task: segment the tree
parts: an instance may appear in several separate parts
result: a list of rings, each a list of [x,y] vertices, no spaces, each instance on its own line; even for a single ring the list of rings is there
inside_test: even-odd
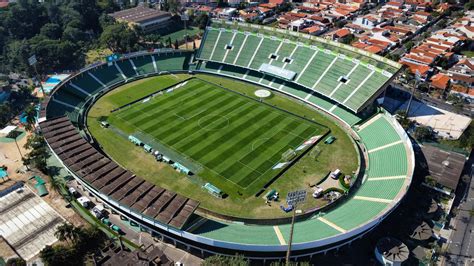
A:
[[[400,59],[400,55],[398,54],[387,54],[387,55],[386,57],[391,60],[395,61],[399,61]]]
[[[61,38],[62,33],[62,29],[60,25],[53,23],[47,23],[41,28],[40,33],[42,35],[50,39],[57,39]]]
[[[78,240],[78,232],[72,224],[65,222],[64,223],[58,226],[55,233],[54,233],[57,238],[61,241],[65,241],[70,245],[74,243]]]
[[[193,50],[196,50],[196,43],[194,39],[193,42]]]
[[[6,266],[27,266],[26,261],[21,258],[11,258],[9,259],[8,259],[5,265]]]
[[[164,9],[174,14],[178,13],[178,12],[181,8],[181,2],[177,0],[168,0],[165,2]]]
[[[204,266],[245,266],[250,265],[250,262],[242,255],[238,255],[238,254],[234,256],[230,256],[216,255],[206,258],[201,265]]]
[[[414,47],[414,43],[411,41],[407,41],[409,42],[405,43],[404,47],[405,47],[407,51],[409,51]]]
[[[397,112],[397,116],[396,116],[398,121],[402,127],[406,130],[411,126],[413,122],[409,119],[408,120],[407,112],[404,110],[400,110],[398,111]]]
[[[10,120],[11,118],[11,108],[9,103],[7,101],[6,103],[0,104],[0,126],[1,128],[5,127]]]
[[[139,38],[135,31],[131,29],[126,25],[121,23],[110,25],[105,28],[100,37],[100,42],[108,48],[114,52],[121,53],[125,53],[133,50],[137,46]]]
[[[168,43],[167,47],[170,48],[172,48],[172,42],[170,37],[168,37],[168,42],[166,43]]]
[[[26,144],[23,146],[30,151],[25,155],[24,162],[27,165],[32,165],[37,168],[41,171],[46,174],[47,172],[47,165],[46,161],[49,155],[45,140],[41,135],[33,134],[28,137]]]
[[[347,23],[348,22],[344,20],[340,20],[334,23],[335,27],[339,28],[343,28]]]
[[[209,17],[207,14],[203,13],[201,14],[199,14],[194,20],[194,25],[195,25],[200,29],[202,30],[205,29],[208,23]]]
[[[53,247],[48,245],[40,251],[40,257],[47,266],[66,265],[79,265],[83,264],[83,258],[78,257],[76,253],[73,248],[66,247],[62,245],[58,245]]]
[[[32,131],[36,129],[35,123],[36,125],[36,120],[38,113],[38,112],[35,105],[30,105],[25,109],[24,114],[26,121],[25,129],[28,131]]]
[[[179,43],[177,39],[175,39],[174,46],[175,49],[179,49]]]
[[[428,127],[422,126],[418,126],[415,130],[414,135],[415,133],[415,138],[420,141],[430,140],[431,139],[433,134],[432,130]]]
[[[459,140],[461,147],[467,150],[472,150],[474,147],[474,121],[471,121],[471,122],[468,128],[464,131]]]

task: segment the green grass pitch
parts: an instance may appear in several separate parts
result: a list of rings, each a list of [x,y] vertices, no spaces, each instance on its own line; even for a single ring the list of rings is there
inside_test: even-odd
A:
[[[321,135],[327,133],[327,128],[294,115],[284,112],[215,85],[198,79],[191,79],[175,90],[132,105],[113,113],[109,118],[112,125],[128,134],[140,133],[145,135],[190,159],[202,166],[204,170],[198,175],[224,190],[230,186],[252,194],[282,170],[272,168],[282,160],[282,154],[289,149],[295,149],[312,136]]]

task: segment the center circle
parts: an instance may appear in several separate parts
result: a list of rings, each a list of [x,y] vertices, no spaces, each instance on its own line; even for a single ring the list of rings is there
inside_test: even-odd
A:
[[[256,91],[255,90],[255,95],[260,98],[267,98],[271,96],[271,92],[268,90],[264,89],[260,89]]]
[[[214,115],[210,114],[212,115],[207,115],[202,117],[198,120],[198,124],[202,129],[209,130],[217,130],[222,129],[228,126],[230,122],[228,118],[226,116],[220,115]]]

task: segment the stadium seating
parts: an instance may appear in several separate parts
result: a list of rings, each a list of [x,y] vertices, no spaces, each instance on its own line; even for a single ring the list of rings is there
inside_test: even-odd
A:
[[[276,90],[293,96],[301,100],[306,101],[319,108],[334,115],[351,126],[360,122],[361,118],[350,111],[342,107],[328,99],[324,99],[316,94],[310,94],[312,91],[302,86],[267,75],[264,75],[256,71],[234,66],[221,64],[210,61],[201,63],[199,70],[202,71],[225,75],[268,86]]]
[[[116,63],[122,72],[127,78],[128,79],[136,76],[137,74],[137,73],[134,69],[130,61],[131,60],[124,59],[126,60],[117,61]]]
[[[242,32],[220,32],[216,29],[207,31],[199,56],[210,61],[198,63],[198,70],[237,78],[260,84],[295,97],[330,113],[351,125],[359,124],[360,141],[367,148],[368,156],[366,175],[360,186],[345,200],[312,218],[296,223],[294,238],[296,244],[326,239],[357,228],[386,213],[405,192],[411,178],[409,168],[409,155],[403,139],[398,133],[385,114],[380,114],[362,124],[360,118],[347,108],[355,109],[374,93],[374,88],[382,85],[388,78],[378,70],[374,71],[363,62],[358,63],[342,58],[330,51],[298,45],[293,42],[283,42],[277,39],[267,38],[263,39],[253,34],[247,35]],[[46,111],[48,120],[66,114],[73,123],[77,123],[85,101],[107,87],[138,75],[146,75],[162,71],[187,70],[190,54],[168,54],[144,55],[126,59],[110,66],[102,65],[75,76],[52,95]],[[222,241],[255,245],[282,245],[282,241],[288,241],[290,225],[268,226],[250,226],[242,223],[230,223],[208,220],[201,225],[193,229],[192,234]],[[123,179],[113,183],[104,184],[104,190],[122,197],[121,201],[134,202],[141,198],[142,194],[150,189],[140,190],[132,186],[126,189],[134,192],[127,195],[120,193],[126,183]],[[258,72],[257,64],[267,63],[299,73],[294,82],[271,76]],[[170,210],[155,216],[156,209],[150,207],[142,210],[168,223],[169,217],[176,210]],[[341,83],[338,79],[345,74],[349,82]],[[277,53],[277,59],[270,58],[268,53]],[[283,57],[291,57],[292,62],[284,62]],[[178,206],[182,206],[182,200],[176,196]],[[224,49],[230,44],[232,49]],[[261,47],[265,52],[259,53]]]
[[[90,71],[89,73],[99,80],[107,86],[110,86],[119,82],[124,81],[124,78],[114,65],[110,66],[106,65],[102,65],[102,66],[97,67]]]
[[[274,66],[296,72],[296,77],[293,81],[309,89],[334,100],[349,109],[356,112],[360,110],[371,97],[376,94],[397,70],[390,66],[351,51],[344,52],[339,47],[336,52],[326,49],[329,45],[315,44],[311,47],[300,44],[292,41],[279,39],[269,33],[265,36],[257,35],[240,30],[208,27],[198,57],[203,60],[239,66],[257,71],[264,64],[270,64]],[[354,60],[349,56],[356,56],[366,61]],[[343,76],[347,81],[341,82]],[[257,78],[249,78],[255,82]],[[271,83],[264,80],[264,84]],[[285,62],[285,58],[290,60]],[[375,67],[385,68],[380,69]]]
[[[156,72],[154,68],[153,61],[153,57],[150,55],[145,55],[141,56],[138,56],[131,59],[129,59],[133,62],[137,69],[138,74],[141,75],[145,75],[149,74],[154,73]]]
[[[135,77],[140,76],[156,73],[153,63],[153,59],[159,71],[187,70],[189,60],[191,53],[175,52],[177,53],[166,53],[150,55],[143,55],[135,57],[131,59],[123,59],[110,65],[104,64],[78,74],[66,82],[60,89],[53,93],[51,100],[46,113],[48,118],[66,115],[76,124],[80,115],[80,111],[83,107],[86,101],[108,87],[118,83]]]
[[[370,121],[366,122],[367,126],[366,126],[358,132],[361,137],[364,141],[366,148],[369,150],[401,140],[399,136],[391,124],[383,117],[379,117],[372,120],[374,122]]]
[[[103,89],[105,88],[98,82],[85,72],[80,74],[73,78],[70,82],[79,87],[83,90],[90,94],[94,94]]]

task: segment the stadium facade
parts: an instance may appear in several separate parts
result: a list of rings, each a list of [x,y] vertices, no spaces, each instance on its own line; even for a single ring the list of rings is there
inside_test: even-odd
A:
[[[400,65],[381,57],[351,47],[303,34],[241,23],[215,21],[206,31],[200,48],[196,53],[169,49],[129,54],[112,63],[99,63],[83,69],[61,83],[44,103],[41,113],[40,126],[54,155],[81,185],[110,208],[140,225],[142,229],[184,248],[208,254],[227,254],[244,253],[248,258],[281,259],[287,249],[290,224],[261,225],[221,221],[199,215],[199,203],[193,200],[151,184],[118,165],[104,153],[87,132],[86,123],[87,112],[97,99],[109,91],[131,81],[155,75],[165,75],[171,73],[206,73],[245,81],[265,87],[303,102],[332,117],[347,130],[359,146],[364,160],[363,177],[347,196],[329,209],[296,222],[292,247],[292,257],[296,258],[326,251],[346,244],[364,235],[386,218],[396,207],[404,197],[410,185],[414,168],[414,155],[410,139],[396,120],[382,109],[376,109],[374,102],[385,90],[387,85],[400,70]]]

